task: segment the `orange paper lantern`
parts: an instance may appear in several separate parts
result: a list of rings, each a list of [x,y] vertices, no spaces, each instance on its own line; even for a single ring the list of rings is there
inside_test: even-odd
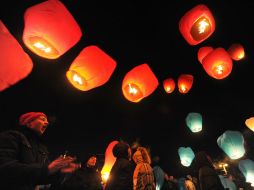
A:
[[[85,48],[84,48],[76,58],[71,65],[69,69],[66,74],[67,77],[71,84],[78,89],[83,91],[87,91],[96,87],[100,86],[104,84],[108,81],[116,67],[116,62],[108,55],[99,48],[100,47],[94,46],[89,46]]]
[[[207,56],[209,53],[213,51],[213,48],[211,47],[201,47],[198,52],[198,59],[201,64],[203,59],[203,58]]]
[[[180,93],[184,94],[188,93],[191,88],[193,84],[194,77],[192,75],[188,74],[181,74],[178,78],[178,88]]]
[[[24,23],[25,25],[23,33],[23,41],[26,46],[33,52],[39,56],[50,59],[56,59],[62,55],[77,43],[80,39],[82,35],[81,30],[79,26],[73,17],[62,3],[58,0],[49,0],[42,3],[33,6],[27,9],[24,16]]]
[[[122,83],[122,92],[126,99],[132,102],[136,102],[136,103],[140,101],[144,98],[150,95],[157,87],[159,83],[156,77],[148,65],[149,64],[142,64],[140,65],[135,67],[125,75],[125,76]]]
[[[179,24],[179,28],[180,32],[186,41],[191,45],[195,45],[200,43],[208,38],[215,30],[215,21],[213,16],[211,12],[207,6],[202,4],[196,6],[187,12],[180,20]]]
[[[227,51],[222,48],[217,48],[208,54],[202,61],[202,65],[207,74],[212,77],[216,79],[223,79],[227,77],[231,72],[233,67],[232,60]]]
[[[167,93],[172,93],[173,92],[175,88],[175,84],[174,79],[170,78],[167,78],[169,79],[165,79],[163,82],[163,85],[164,89],[166,92]]]
[[[28,76],[32,70],[33,66],[33,64],[31,58],[25,53],[23,49],[18,42],[12,35],[1,20],[0,21],[0,91],[2,91],[21,80]]]
[[[244,59],[245,54],[243,46],[240,44],[233,44],[229,47],[228,52],[229,54],[233,60],[237,61],[242,59],[243,57]]]

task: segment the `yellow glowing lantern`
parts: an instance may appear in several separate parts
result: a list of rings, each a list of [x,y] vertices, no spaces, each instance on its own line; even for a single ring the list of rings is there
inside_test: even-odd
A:
[[[245,55],[244,47],[240,44],[232,44],[227,51],[228,51],[229,54],[233,60],[237,61],[243,59]]]
[[[24,21],[23,42],[31,51],[39,56],[49,59],[56,59],[62,55],[77,43],[80,39],[82,35],[81,30],[79,26],[73,17],[63,4],[58,0],[49,0],[38,4],[37,4],[27,9],[24,16]]]
[[[175,87],[175,83],[173,78],[167,78],[169,79],[165,79],[163,82],[163,85],[164,89],[166,92],[167,93],[172,93],[174,91]]]
[[[190,10],[183,16],[179,22],[179,29],[182,35],[185,39],[190,45],[195,45],[200,43],[208,38],[215,30],[215,21],[213,16],[211,12],[207,6],[202,4],[196,6]]]
[[[207,56],[209,53],[213,51],[213,48],[211,47],[205,46],[207,47],[201,47],[198,52],[198,59],[201,64],[202,64],[202,62],[203,58]]]
[[[31,58],[26,54],[21,46],[5,26],[3,22],[0,19],[0,91],[2,91],[11,86],[15,84],[29,75],[32,70],[33,66],[33,64]]]
[[[184,94],[188,93],[191,88],[193,84],[194,77],[192,75],[188,74],[181,74],[178,78],[178,88],[180,93]]]
[[[246,119],[245,123],[248,128],[254,132],[254,117],[250,117],[249,119]]]
[[[89,46],[85,48],[84,48],[76,58],[71,65],[69,69],[66,74],[67,77],[71,84],[78,89],[82,91],[87,91],[96,87],[98,87],[106,83],[110,78],[112,74],[116,67],[116,62],[108,55],[98,47],[96,46]]]
[[[232,60],[227,51],[222,48],[217,48],[211,52],[203,58],[202,63],[202,65],[207,74],[212,77],[219,80],[222,79],[226,78],[231,72],[233,67]]]
[[[157,87],[159,83],[156,77],[148,65],[149,64],[142,64],[140,65],[135,67],[125,75],[125,76],[122,83],[122,90],[123,94],[127,100],[131,101],[136,103],[140,101],[144,98],[150,95]]]

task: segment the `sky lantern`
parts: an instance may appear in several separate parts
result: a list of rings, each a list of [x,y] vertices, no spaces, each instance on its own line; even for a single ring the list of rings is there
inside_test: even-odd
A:
[[[21,46],[11,33],[9,31],[1,20],[0,21],[0,91],[2,91],[11,86],[15,84],[29,75],[32,70],[33,66],[33,63],[30,57],[26,54]]]
[[[180,32],[186,41],[191,45],[195,45],[200,43],[208,38],[215,30],[215,21],[213,16],[211,12],[207,6],[202,4],[196,6],[184,14],[184,16],[180,19],[179,24],[179,28]]]
[[[108,179],[111,169],[116,160],[116,157],[114,157],[113,152],[113,147],[119,142],[117,141],[112,141],[108,146],[105,153],[105,157],[104,164],[101,171],[102,181],[105,183]]]
[[[165,89],[166,93],[172,93],[174,91],[175,87],[175,83],[173,78],[168,78],[164,80],[163,83],[164,91]]]
[[[240,170],[245,177],[245,179],[247,183],[251,183],[251,186],[254,186],[254,162],[252,160],[248,159],[243,159],[245,160],[240,160],[238,166]]]
[[[96,87],[98,87],[104,84],[108,81],[116,67],[116,61],[114,60],[102,50],[99,47],[95,46],[89,46],[85,48],[84,48],[80,53],[74,60],[66,74],[67,77],[71,84],[78,89],[82,91],[87,91]]]
[[[178,154],[180,158],[181,162],[182,165],[188,167],[190,166],[195,156],[195,155],[193,151],[190,147],[180,147],[178,150]]]
[[[227,130],[217,139],[217,143],[220,148],[232,159],[238,159],[242,157],[245,154],[244,141],[243,135],[238,131],[235,131]]]
[[[66,52],[76,44],[80,39],[82,35],[81,29],[73,17],[63,4],[58,0],[49,0],[38,4],[37,4],[27,9],[24,15],[24,21],[23,42],[31,51],[39,56],[49,59],[54,59],[58,58]]]
[[[188,93],[192,86],[194,78],[192,75],[188,74],[181,74],[178,78],[178,88],[180,93],[184,94]]]
[[[244,47],[240,44],[236,43],[237,44],[232,44],[227,51],[228,51],[229,54],[233,60],[237,61],[243,59],[245,55]]]
[[[217,48],[204,57],[202,61],[202,65],[207,74],[212,77],[219,80],[222,79],[226,78],[231,72],[233,67],[232,60],[227,51],[222,48]]]
[[[126,74],[123,80],[122,85],[122,91],[125,98],[130,101],[135,103],[139,102],[144,98],[148,96],[153,93],[153,92],[157,87],[159,83],[156,77],[148,65],[149,64],[142,64],[135,67]]]
[[[202,64],[202,62],[203,58],[207,56],[209,53],[213,51],[213,48],[208,46],[204,46],[206,47],[201,47],[198,51],[198,59],[201,64]]]
[[[188,114],[186,118],[186,123],[189,129],[194,133],[200,132],[202,129],[202,115],[199,113],[192,112]]]
[[[248,128],[254,132],[254,117],[250,117],[249,119],[246,119],[245,124]]]

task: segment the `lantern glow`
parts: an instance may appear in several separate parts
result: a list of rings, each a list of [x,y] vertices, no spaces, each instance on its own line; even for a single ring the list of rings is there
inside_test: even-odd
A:
[[[180,147],[178,150],[178,154],[180,158],[181,162],[182,165],[188,167],[190,166],[195,156],[195,155],[193,151],[190,147]]]
[[[245,177],[246,182],[251,183],[251,186],[254,186],[254,162],[252,160],[248,159],[243,159],[245,160],[240,160],[238,166],[240,170]]]
[[[181,74],[178,78],[178,88],[180,93],[184,94],[188,93],[191,88],[193,84],[193,79],[195,78],[191,75],[187,74]]]
[[[58,0],[49,0],[38,4],[31,7],[26,10],[24,17],[24,23],[25,25],[23,33],[23,41],[26,46],[34,53],[44,58],[50,59],[54,59],[58,58],[66,52],[77,43],[80,39],[82,35],[81,29],[73,17],[63,4]]]
[[[232,44],[227,51],[228,51],[229,54],[233,60],[237,61],[243,59],[245,56],[245,52],[243,46],[240,44]]]
[[[168,78],[169,79],[165,79],[163,82],[163,85],[164,89],[166,92],[167,93],[172,93],[174,91],[175,87],[175,83],[173,79],[172,78]]]
[[[140,65],[135,67],[125,75],[125,76],[122,83],[122,91],[125,98],[130,101],[135,103],[139,102],[144,98],[148,96],[156,89],[158,85],[158,81],[156,77],[148,65],[149,64],[142,64]]]
[[[211,47],[205,46],[207,47],[201,47],[198,51],[198,59],[201,64],[202,64],[202,62],[203,58],[207,56],[209,53],[213,51],[213,48]]]
[[[200,132],[202,129],[202,118],[201,114],[192,112],[188,114],[186,118],[186,123],[189,129],[194,133]]]
[[[245,124],[248,128],[254,132],[254,117],[250,117],[249,119],[246,119]]]

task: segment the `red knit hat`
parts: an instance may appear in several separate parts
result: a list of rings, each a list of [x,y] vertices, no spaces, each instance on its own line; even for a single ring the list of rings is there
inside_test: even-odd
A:
[[[19,118],[19,124],[23,126],[30,122],[31,121],[41,116],[47,117],[46,116],[44,113],[40,112],[27,112],[29,113],[22,114]]]

